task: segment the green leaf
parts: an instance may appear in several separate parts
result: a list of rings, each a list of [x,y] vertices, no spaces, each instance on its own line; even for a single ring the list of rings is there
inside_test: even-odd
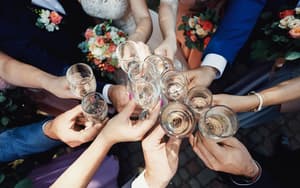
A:
[[[16,188],[32,188],[32,181],[30,179],[26,178],[25,178],[21,180],[13,187]]]
[[[0,184],[4,181],[5,177],[5,175],[1,173],[0,176]]]
[[[187,23],[188,22],[189,18],[188,16],[182,16],[182,21]]]
[[[8,117],[5,116],[1,118],[0,122],[3,126],[7,126],[10,120]]]
[[[182,24],[178,26],[178,30],[184,30],[185,26],[186,25]]]
[[[6,97],[2,95],[0,95],[0,103],[4,102],[6,99]]]
[[[285,57],[286,60],[288,60],[292,61],[300,58],[300,52],[292,51],[294,52],[288,52]]]

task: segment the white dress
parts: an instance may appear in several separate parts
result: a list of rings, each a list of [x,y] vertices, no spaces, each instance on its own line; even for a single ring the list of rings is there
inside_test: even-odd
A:
[[[79,0],[85,12],[91,16],[100,18],[105,19],[112,19],[115,26],[121,29],[130,35],[135,32],[136,26],[135,20],[132,14],[129,4],[128,0]],[[149,10],[151,16],[153,27],[152,35],[147,43],[153,51],[163,40],[159,25],[158,14],[151,10]]]

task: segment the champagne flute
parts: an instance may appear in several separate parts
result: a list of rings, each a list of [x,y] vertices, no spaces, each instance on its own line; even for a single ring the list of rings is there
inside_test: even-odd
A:
[[[184,99],[187,95],[187,87],[188,83],[187,79],[181,72],[175,71],[168,71],[163,74],[161,80],[161,85],[163,93],[168,100],[173,101],[184,101]]]
[[[101,123],[104,121],[107,115],[108,111],[108,106],[104,100],[102,95],[100,93],[96,92],[91,92],[89,93],[83,97],[81,104],[84,114],[84,115],[89,122],[92,122],[92,124]]]
[[[185,102],[193,111],[198,118],[200,118],[207,108],[211,107],[212,101],[212,93],[207,88],[200,86],[196,86],[192,88],[188,91],[188,93]]]
[[[194,131],[195,127],[195,120],[193,112],[187,105],[182,103],[176,102],[170,102],[163,108],[161,112],[160,119],[161,125],[167,134],[167,135],[178,138],[182,138],[186,137]]]
[[[87,94],[91,92],[97,91],[96,90],[96,80],[95,78],[92,70],[91,67],[86,64],[82,63],[78,63],[69,67],[66,74],[66,78],[67,80],[72,93],[76,96],[81,98]]]
[[[157,55],[152,55],[148,56],[144,61],[147,63],[149,63],[153,64],[157,72],[161,75],[168,71],[173,70],[174,70],[174,67],[172,62],[169,58]]]
[[[233,136],[237,131],[239,127],[237,118],[235,112],[232,111],[229,107],[221,105],[217,105],[210,108],[199,121],[198,126],[200,131],[203,136],[214,139],[220,139]]]
[[[136,43],[133,41],[127,41],[118,45],[116,51],[116,55],[118,59],[119,64],[122,70],[127,73],[130,66],[133,64],[139,63],[138,52],[137,53]]]

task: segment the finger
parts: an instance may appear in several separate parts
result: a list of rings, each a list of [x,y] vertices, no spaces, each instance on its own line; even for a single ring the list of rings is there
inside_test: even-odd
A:
[[[152,144],[156,143],[160,143],[162,138],[164,137],[165,133],[161,126],[159,125],[143,140],[143,144],[147,144],[148,143],[152,145]]]
[[[167,143],[167,148],[168,150],[173,152],[177,155],[178,155],[180,148],[181,142],[182,144],[182,139],[179,139],[174,137],[170,137],[170,138]]]
[[[119,114],[119,116],[122,116],[126,118],[129,118],[135,109],[136,104],[135,104],[134,100],[130,100]]]
[[[78,105],[69,110],[64,113],[71,119],[77,116],[81,113],[83,112],[81,105]]]
[[[201,135],[198,136],[201,137],[202,143],[205,147],[208,152],[212,155],[213,155],[215,159],[220,160],[222,160],[222,158],[224,154],[224,146],[223,148],[220,144],[222,142],[219,142],[219,145],[216,141],[211,139],[206,138]]]

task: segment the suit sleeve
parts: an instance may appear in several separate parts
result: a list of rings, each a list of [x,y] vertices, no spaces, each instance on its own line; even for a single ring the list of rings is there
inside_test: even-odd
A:
[[[221,22],[217,30],[212,39],[209,43],[204,53],[204,55],[211,53],[220,55],[224,57],[229,63],[233,62],[237,54],[244,44],[248,38],[253,29],[260,14],[266,3],[266,0],[229,0],[225,14],[221,21]]]
[[[12,129],[0,133],[0,162],[6,162],[25,157],[28,155],[32,154],[46,151],[52,148],[61,144],[61,142],[51,139],[44,134],[42,127],[46,120],[41,122],[36,123],[25,126]]]

